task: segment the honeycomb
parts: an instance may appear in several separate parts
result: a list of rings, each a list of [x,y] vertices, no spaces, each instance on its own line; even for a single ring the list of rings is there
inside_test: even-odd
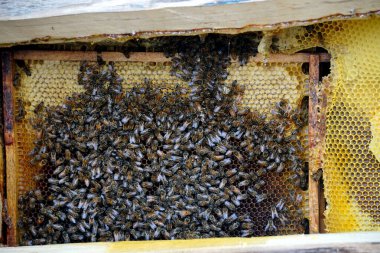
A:
[[[19,196],[32,189],[40,188],[45,195],[48,187],[38,182],[39,175],[50,172],[44,171],[31,164],[28,154],[33,147],[33,142],[35,138],[35,133],[30,122],[34,115],[33,110],[41,102],[48,106],[61,104],[65,98],[75,92],[80,92],[84,89],[77,84],[77,76],[79,69],[80,62],[40,61],[28,62],[32,73],[31,76],[22,75],[21,85],[15,91],[15,100],[22,99],[25,105],[26,115],[22,121],[16,122],[15,131],[17,154],[17,167],[18,179],[17,192]],[[229,69],[229,75],[227,83],[237,80],[245,89],[242,106],[254,109],[269,115],[275,103],[282,99],[288,99],[293,108],[300,104],[304,95],[308,80],[308,76],[302,73],[302,63],[274,63],[266,64],[250,62],[246,66],[241,66],[237,63],[232,63]],[[279,175],[268,175],[271,177],[263,180],[269,183],[265,186],[263,192],[268,194],[268,199],[259,204],[249,199],[241,205],[239,212],[244,213],[252,213],[257,229],[256,235],[266,235],[264,229],[271,214],[270,208],[272,203],[276,203],[282,198],[287,198],[290,189],[303,196],[301,203],[290,207],[290,224],[279,228],[278,234],[289,234],[304,233],[304,228],[300,225],[299,218],[306,214],[307,198],[307,192],[297,189],[289,181],[290,172]],[[149,79],[153,85],[160,87],[164,90],[170,90],[179,85],[186,85],[181,80],[170,75],[170,63],[115,62],[116,71],[124,78],[123,86],[126,90],[143,83],[145,78]]]
[[[293,108],[300,104],[303,97],[302,95],[306,93],[305,88],[307,77],[302,71],[302,63],[289,63],[285,64],[279,63],[270,63],[266,64],[249,62],[246,66],[241,66],[237,63],[233,63],[229,70],[229,75],[227,79],[227,83],[231,83],[235,80],[245,88],[244,96],[242,101],[242,105],[270,115],[270,111],[273,109],[273,105],[281,99],[287,99]]]
[[[328,231],[333,232],[356,231],[380,231],[380,115],[379,111],[380,87],[380,17],[373,17],[368,19],[356,20],[334,21],[316,24],[312,27],[304,28],[288,29],[279,33],[279,41],[278,49],[282,52],[292,53],[301,50],[317,46],[327,49],[332,56],[330,76],[322,81],[328,81],[332,87],[332,92],[329,96],[327,111],[326,133],[324,163],[324,179],[325,193],[328,204],[325,223]]]
[[[380,18],[375,18],[367,20],[346,21],[331,23],[327,26],[320,26],[320,30],[332,29],[336,32],[326,33],[324,40],[334,58],[333,95],[329,104],[327,115],[326,160],[326,194],[330,207],[327,211],[326,226],[331,231],[347,231],[380,230],[380,188],[379,181],[380,163],[376,158],[376,154],[370,148],[370,144],[376,146],[380,144],[374,134],[379,131],[371,131],[371,126],[379,126],[373,122],[379,109],[380,87],[379,69],[380,65]]]
[[[29,153],[33,147],[33,142],[35,138],[35,133],[30,123],[30,119],[33,118],[33,110],[39,103],[44,102],[45,106],[50,106],[62,103],[66,97],[75,92],[80,92],[84,89],[76,83],[79,64],[77,63],[52,61],[48,62],[34,61],[29,63],[32,70],[32,76],[27,76],[23,73],[21,86],[15,89],[15,101],[21,99],[24,103],[26,114],[25,118],[20,121],[15,123],[15,135],[17,155],[18,193],[21,194],[37,187],[37,183],[41,173],[36,166],[30,165],[30,160]],[[41,185],[42,190],[47,190],[47,185]],[[16,104],[15,109],[17,115],[18,109]]]

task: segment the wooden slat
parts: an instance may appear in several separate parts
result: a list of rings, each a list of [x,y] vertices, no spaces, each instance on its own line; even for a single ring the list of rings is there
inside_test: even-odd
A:
[[[101,56],[104,61],[113,61],[146,62],[167,62],[171,60],[165,57],[163,53],[147,52],[131,52],[128,58],[121,52],[106,52],[98,53],[94,51],[83,52],[77,51],[53,51],[31,50],[24,50],[22,51],[15,51],[15,60],[39,60],[62,61],[96,61],[98,55]]]
[[[250,61],[256,62],[281,63],[302,63],[309,62],[310,54],[308,53],[297,53],[295,54],[290,54],[292,55],[284,54],[272,54],[265,58],[263,55],[259,54],[255,57],[250,57]],[[328,53],[321,53],[320,56],[321,62],[329,62],[331,57]]]
[[[17,209],[17,176],[15,155],[14,134],[14,90],[13,86],[14,64],[13,53],[9,51],[6,51],[1,53],[2,64],[3,86],[3,104],[4,126],[4,137],[6,161],[6,193],[8,216],[9,223],[7,227],[7,245],[14,246],[17,242]]]
[[[169,62],[170,58],[165,57],[163,53],[159,52],[130,52],[128,59],[122,52],[106,52],[98,53],[94,51],[83,52],[79,51],[54,51],[32,50],[21,50],[15,52],[14,56],[15,60],[44,60],[81,61],[96,61],[98,55],[102,57],[103,60],[108,61],[113,61],[147,62]],[[310,54],[306,53],[299,53],[290,55],[282,54],[272,54],[265,58],[264,56],[259,54],[255,57],[251,57],[249,61],[258,62],[276,62],[280,63],[295,62],[303,63],[304,62],[309,62],[309,58]],[[326,62],[330,61],[330,55],[326,53],[322,53],[320,62]]]

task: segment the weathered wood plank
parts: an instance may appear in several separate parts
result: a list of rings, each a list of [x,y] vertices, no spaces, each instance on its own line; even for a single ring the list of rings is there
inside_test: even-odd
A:
[[[7,245],[14,246],[17,242],[17,228],[16,230],[17,222],[17,181],[16,160],[15,158],[16,154],[14,142],[14,92],[13,87],[14,65],[13,53],[10,51],[6,51],[1,53],[2,65],[3,87],[3,104],[4,126],[4,139],[5,145],[6,167],[6,188],[7,218],[8,222],[7,227]]]
[[[15,60],[51,60],[74,61],[96,61],[98,55],[100,55],[104,61],[113,61],[145,62],[169,62],[170,58],[165,57],[163,53],[159,52],[130,52],[128,59],[122,52],[105,52],[99,53],[92,51],[83,52],[79,51],[54,51],[32,50],[21,50],[15,51],[14,56]],[[249,61],[258,62],[277,62],[281,63],[294,62],[309,62],[309,53],[298,53],[290,55],[282,54],[273,54],[266,57],[259,54],[255,57],[251,57]],[[321,62],[327,62],[330,60],[330,55],[324,52],[321,56]]]
[[[13,18],[14,17],[1,17],[0,26],[0,45],[16,43],[53,43],[73,41],[82,41],[93,42],[97,40],[124,41],[133,37],[144,37],[166,35],[200,34],[205,32],[236,33],[250,31],[271,30],[279,28],[312,24],[316,22],[329,21],[335,19],[362,17],[371,14],[380,12],[380,1],[374,0],[329,1],[319,0],[311,1],[297,0],[268,0],[248,3],[201,7],[185,7],[158,9],[153,10],[106,13],[86,13],[70,15],[66,13],[54,13],[50,11],[41,12],[35,16],[27,16]]]
[[[344,233],[326,234],[304,235],[269,237],[247,238],[224,238],[208,239],[160,241],[128,241],[124,242],[90,243],[68,244],[9,248],[1,248],[1,253],[30,253],[34,252],[49,253],[66,253],[70,252],[93,253],[120,253],[125,252],[144,253],[161,252],[180,253],[226,252],[230,253],[245,252],[323,252],[380,252],[380,232],[368,232],[366,233]]]

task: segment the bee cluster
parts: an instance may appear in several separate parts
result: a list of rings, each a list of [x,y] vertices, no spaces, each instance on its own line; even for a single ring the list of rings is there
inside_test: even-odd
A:
[[[276,103],[271,120],[258,113],[239,106],[244,90],[235,82],[228,84],[224,82],[228,74],[230,46],[221,36],[209,36],[202,41],[183,40],[165,53],[173,58],[172,74],[188,82],[189,88],[180,87],[165,93],[158,87],[153,87],[147,79],[142,86],[123,91],[122,80],[117,74],[113,63],[82,63],[78,81],[85,89],[84,93],[74,94],[61,105],[47,108],[41,104],[35,110],[34,126],[37,134],[31,162],[41,167],[42,175],[38,180],[47,182],[49,191],[46,195],[38,188],[20,197],[19,201],[21,236],[21,243],[25,245],[94,241],[104,241],[201,238],[237,236],[247,237],[255,235],[258,230],[274,235],[279,227],[288,225],[289,207],[300,202],[300,196],[285,197],[271,204],[267,222],[264,227],[257,226],[254,213],[240,211],[239,207],[249,202],[262,203],[268,201],[268,194],[263,192],[268,174],[292,173],[291,179],[297,187],[307,178],[303,175],[304,162],[301,156],[302,150],[298,135],[305,123],[305,113],[291,108],[284,99]],[[247,52],[256,53],[254,45],[251,51],[242,50],[239,58],[242,65],[248,60]]]

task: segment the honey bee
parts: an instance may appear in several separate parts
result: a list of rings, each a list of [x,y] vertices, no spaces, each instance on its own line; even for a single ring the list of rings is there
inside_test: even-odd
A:
[[[256,202],[259,203],[260,203],[266,199],[267,199],[267,195],[265,194],[258,194],[254,197],[256,197]]]
[[[16,101],[16,105],[17,109],[16,111],[15,120],[18,122],[22,121],[25,117],[27,113],[25,109],[25,104],[23,100],[19,98]]]
[[[276,205],[276,209],[279,211],[282,211],[283,210],[285,205],[285,201],[282,199],[280,199]]]
[[[242,229],[250,231],[252,231],[252,230],[254,227],[255,226],[251,223],[244,223],[241,225]]]
[[[212,160],[217,162],[222,160],[226,157],[223,155],[214,155],[210,158],[212,158]]]
[[[231,185],[230,188],[231,192],[235,194],[240,195],[242,194],[240,189],[237,187],[233,185]]]
[[[232,223],[239,218],[238,217],[234,212],[233,214],[232,214],[224,220],[229,224]]]
[[[279,217],[278,217],[280,221],[283,226],[287,225],[289,222],[289,221],[284,214],[279,214]]]
[[[274,206],[272,206],[271,209],[271,214],[272,220],[273,220],[279,217],[277,210],[278,209]]]
[[[233,152],[233,153],[235,157],[236,157],[239,162],[243,162],[244,160],[244,158],[240,152],[236,151]]]
[[[220,189],[223,189],[227,183],[227,179],[225,178],[223,178],[220,183],[219,186]]]
[[[19,88],[21,85],[21,74],[19,72],[15,72],[13,78],[13,85],[15,88]]]
[[[228,227],[229,231],[234,231],[239,228],[239,223],[236,222],[232,224]]]
[[[232,170],[228,170],[226,173],[226,176],[229,177],[233,176],[234,175],[238,172],[237,169],[230,169]]]
[[[238,183],[239,188],[240,187],[244,187],[250,185],[250,180],[245,180]]]
[[[248,237],[253,235],[254,233],[255,232],[251,229],[249,229],[247,230],[243,229],[241,232],[241,236],[244,237]]]
[[[260,177],[266,174],[267,172],[266,168],[260,168],[257,172],[256,170],[256,174],[259,178]]]
[[[277,173],[281,173],[284,169],[284,163],[281,162],[277,167],[276,171]]]
[[[235,205],[228,201],[225,201],[224,204],[230,211],[235,211],[236,209]]]
[[[272,170],[272,168],[273,170],[276,165],[276,163],[274,162],[270,164],[265,168],[269,171]]]
[[[317,172],[313,173],[312,177],[314,181],[318,181],[322,178],[323,174],[322,168],[321,170],[320,168]]]
[[[277,228],[274,223],[273,219],[269,219],[264,229],[265,232],[273,232],[277,231]]]
[[[257,190],[258,190],[263,186],[265,185],[265,181],[264,180],[260,180],[258,181],[254,184],[254,188]]]

